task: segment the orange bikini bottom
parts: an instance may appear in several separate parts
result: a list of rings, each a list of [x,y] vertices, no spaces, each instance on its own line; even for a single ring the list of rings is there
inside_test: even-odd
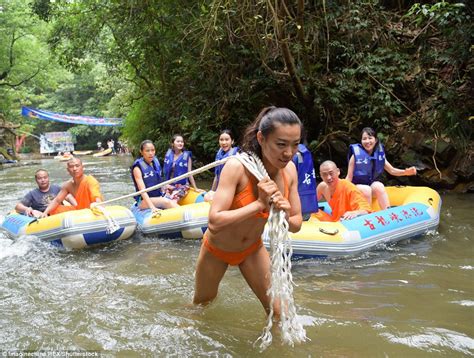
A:
[[[260,239],[254,243],[244,250],[239,252],[227,251],[222,250],[212,245],[209,241],[206,233],[203,238],[202,244],[213,256],[226,263],[232,266],[236,266],[241,264],[246,258],[258,250],[263,244],[262,240]]]

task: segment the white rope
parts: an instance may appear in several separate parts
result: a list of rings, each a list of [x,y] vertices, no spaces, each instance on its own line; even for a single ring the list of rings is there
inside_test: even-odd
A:
[[[274,312],[273,307],[275,303],[279,303],[281,312],[279,322],[283,342],[292,346],[296,343],[303,342],[307,339],[305,330],[302,325],[298,321],[293,296],[293,281],[291,271],[291,264],[292,248],[290,239],[288,233],[288,224],[284,210],[275,210],[273,203],[270,208],[269,217],[263,235],[270,243],[271,269],[271,282],[267,294],[270,298],[270,312],[268,316],[267,323],[262,334],[255,343],[260,342],[260,350],[262,351],[272,344],[272,330]],[[256,154],[252,153],[239,153],[236,157],[246,168],[250,173],[256,177],[259,181],[268,176],[268,174],[263,164]]]
[[[117,222],[108,212],[104,207],[100,205],[95,205],[93,208],[91,204],[91,209],[93,213],[97,214],[96,211],[103,215],[106,219],[108,223],[107,227],[106,228],[106,233],[108,234],[112,234],[118,230],[120,229],[120,225]]]
[[[160,183],[156,185],[149,187],[133,193],[125,195],[105,201],[98,203],[92,203],[91,208],[95,207],[98,205],[104,205],[121,200],[143,194],[143,193],[158,189],[167,185],[171,184],[175,182],[189,177],[195,174],[198,174],[220,165],[224,164],[225,162],[231,158],[230,156],[217,161],[216,161],[194,170]]]

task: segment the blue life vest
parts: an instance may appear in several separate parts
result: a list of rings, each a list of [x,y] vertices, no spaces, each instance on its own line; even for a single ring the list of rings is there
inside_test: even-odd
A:
[[[164,177],[168,180],[184,174],[188,172],[188,159],[193,157],[191,151],[184,151],[174,162],[174,153],[172,149],[168,149],[168,150],[165,156],[163,169],[164,173]],[[174,184],[181,184],[185,185],[188,184],[188,178],[185,178],[173,183]],[[170,176],[173,171],[173,177]]]
[[[225,158],[231,156],[235,155],[238,151],[240,147],[234,147],[232,148],[226,152],[223,151],[222,148],[218,151],[215,157],[215,161],[217,161]],[[216,179],[217,177],[216,189],[219,182],[220,175],[224,166],[224,164],[218,166],[214,168]]]
[[[155,156],[152,161],[152,165],[150,165],[141,157],[135,161],[131,167],[132,177],[136,190],[139,191],[139,189],[135,179],[133,175],[133,169],[138,166],[141,171],[143,180],[146,188],[148,188],[158,184],[162,182],[161,173],[161,166],[159,162]],[[157,189],[147,192],[150,197],[161,197],[162,193],[160,189]],[[135,200],[139,200],[140,196],[134,196]]]
[[[370,185],[383,173],[385,164],[385,154],[383,145],[380,142],[374,149],[373,155],[371,157],[360,143],[350,145],[349,149],[348,160],[354,155],[354,170],[352,182],[355,184],[359,184]]]
[[[310,151],[302,144],[298,144],[298,151],[293,158],[293,161],[297,169],[298,175],[298,192],[300,199],[303,214],[318,212],[318,204],[316,192],[316,176],[312,156]]]

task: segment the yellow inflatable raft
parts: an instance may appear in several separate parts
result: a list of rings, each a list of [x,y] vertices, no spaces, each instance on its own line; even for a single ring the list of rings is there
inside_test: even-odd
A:
[[[435,190],[427,187],[386,187],[392,207],[383,211],[378,211],[349,220],[337,222],[322,222],[313,217],[303,223],[300,232],[290,233],[294,257],[319,257],[353,255],[372,249],[379,246],[422,235],[435,230],[439,223],[441,204],[441,198]],[[131,209],[137,220],[139,230],[146,234],[156,234],[162,237],[196,239],[200,239],[207,228],[208,219],[209,203],[203,201],[203,197],[191,192],[190,196],[185,198],[182,204],[188,204],[177,208],[162,210],[158,216],[152,218],[150,210],[140,210],[135,207]],[[264,238],[265,246],[269,247],[269,238]],[[378,204],[374,201],[373,205],[374,209],[379,210]],[[324,202],[325,211],[330,212],[330,208]]]
[[[109,149],[106,149],[102,151],[98,152],[94,154],[93,153],[93,157],[101,157],[110,155],[112,153],[112,149],[111,148],[107,148]]]
[[[180,207],[161,210],[158,215],[152,216],[151,210],[141,210],[135,204],[131,209],[137,221],[138,226],[138,230],[145,234],[157,234],[160,236],[170,238],[182,238],[197,239],[202,238],[203,234],[207,228],[208,222],[208,216],[210,204],[203,199],[205,193],[197,191],[191,188],[185,197],[179,201]]]
[[[134,232],[136,228],[136,221],[129,209],[122,206],[111,206],[106,208],[106,213],[118,226],[111,231],[111,223],[106,217],[96,210],[85,209],[67,212],[51,216],[41,219],[37,219],[14,212],[6,216],[4,220],[0,225],[0,229],[6,232],[10,237],[15,238],[25,235],[31,235],[36,236],[44,241],[52,242],[53,244],[72,249],[77,249],[129,238]]]
[[[84,156],[93,154],[93,151],[91,150],[88,150],[84,151],[73,151],[73,155],[78,156]]]
[[[69,154],[70,155],[63,155],[55,156],[54,159],[64,162],[65,161],[67,161],[73,158],[73,155]]]
[[[374,209],[378,211],[349,220],[334,222],[322,222],[312,216],[309,221],[303,222],[301,230],[296,233],[291,233],[293,253],[296,256],[316,256],[320,257],[352,255],[360,253],[376,247],[399,241],[405,239],[417,237],[437,229],[439,222],[441,206],[441,198],[435,190],[427,187],[387,187],[387,192],[392,206],[388,209],[380,211],[376,200],[372,204]],[[268,248],[268,238],[264,239],[265,244]],[[330,210],[326,203],[325,212]]]

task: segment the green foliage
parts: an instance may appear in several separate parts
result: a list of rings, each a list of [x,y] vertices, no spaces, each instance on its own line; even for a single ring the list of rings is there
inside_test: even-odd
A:
[[[459,147],[465,147],[472,138],[472,127],[468,119],[471,114],[474,102],[469,88],[472,88],[472,62],[470,62],[472,49],[470,45],[474,28],[468,11],[463,3],[451,3],[443,1],[432,4],[414,4],[409,10],[404,19],[416,25],[418,50],[419,55],[416,59],[416,65],[419,69],[417,86],[426,92],[427,96],[424,103],[429,103],[428,109],[423,111],[422,116],[423,120],[417,124],[423,127],[428,126],[435,135],[444,135],[456,139],[455,145]]]
[[[30,153],[32,152],[32,148],[28,146],[24,146],[20,148],[20,153],[25,154]]]
[[[38,17],[31,15],[27,0],[13,0],[19,12],[8,6],[8,15],[0,12],[0,28],[7,30],[16,27],[31,34],[16,49],[21,60],[9,78],[24,78],[41,59],[48,67],[26,85],[7,92],[6,99],[0,99],[1,106],[16,114],[21,103],[71,113],[127,118],[122,135],[134,149],[144,139],[153,139],[160,155],[168,148],[171,135],[181,132],[188,146],[201,161],[211,160],[217,147],[217,135],[222,128],[230,128],[239,137],[261,108],[268,105],[286,106],[298,113],[305,125],[310,143],[330,143],[322,139],[328,132],[352,133],[368,125],[390,135],[393,121],[408,118],[410,125],[461,139],[453,142],[462,147],[472,136],[468,118],[472,111],[472,99],[469,90],[472,86],[471,50],[472,22],[466,5],[444,2],[427,2],[403,8],[408,2],[398,2],[397,10],[387,10],[380,1],[326,1],[300,2],[233,0],[183,0],[65,1],[31,0],[31,8]],[[121,135],[118,130],[80,126],[71,129],[80,143],[90,145],[97,141]],[[40,130],[66,130],[70,125],[30,122]],[[0,47],[0,70],[8,67],[7,46]],[[35,63],[30,52],[31,47],[42,55]],[[0,34],[1,44],[8,43],[8,31]],[[30,14],[31,22],[25,23],[22,12]],[[45,45],[46,39],[55,58],[51,56]]]
[[[45,92],[53,90],[57,84],[65,75],[65,71],[58,67],[50,55],[46,42],[46,38],[49,31],[49,26],[35,17],[31,12],[26,0],[13,0],[9,1],[0,1],[0,110],[7,119],[14,122],[20,122],[19,108],[25,101],[38,99],[43,97]]]

